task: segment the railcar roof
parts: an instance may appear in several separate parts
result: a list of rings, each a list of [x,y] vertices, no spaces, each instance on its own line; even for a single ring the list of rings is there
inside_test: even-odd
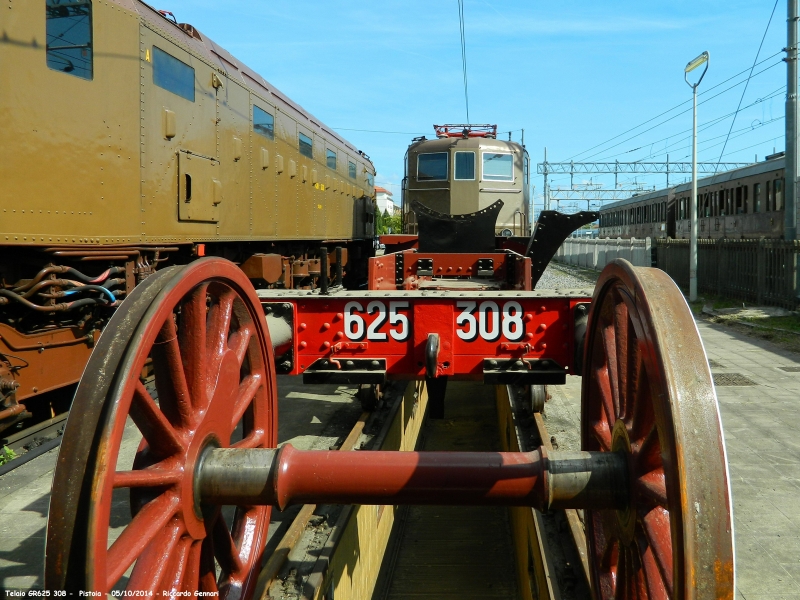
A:
[[[784,168],[784,157],[779,157],[703,178],[698,179],[698,188],[721,184],[737,179],[748,177]],[[666,196],[671,193],[677,194],[691,189],[691,182],[686,182],[678,185],[634,196],[627,199],[607,204],[601,208],[601,212],[616,210],[622,207],[644,201]]]

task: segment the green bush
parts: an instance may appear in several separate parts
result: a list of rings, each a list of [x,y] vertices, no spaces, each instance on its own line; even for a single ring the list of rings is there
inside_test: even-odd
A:
[[[17,454],[11,449],[4,445],[1,451],[0,449],[0,466],[5,464],[16,458],[17,458]]]

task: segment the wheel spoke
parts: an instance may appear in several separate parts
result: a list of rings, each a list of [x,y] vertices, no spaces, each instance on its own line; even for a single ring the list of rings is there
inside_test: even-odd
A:
[[[133,562],[144,550],[165,526],[176,512],[179,504],[179,497],[171,493],[164,493],[143,507],[134,517],[121,534],[108,550],[107,557],[107,578],[106,587],[110,590]]]
[[[217,592],[218,588],[215,563],[214,558],[214,545],[212,536],[208,536],[202,540],[201,545],[199,567],[199,583],[198,587],[200,592]]]
[[[223,518],[220,513],[213,525],[212,534],[214,541],[214,555],[219,563],[223,573],[223,579],[226,579],[225,575],[231,576],[239,574],[242,570],[242,563],[239,556],[239,552]]]
[[[596,367],[594,371],[594,382],[597,386],[597,391],[600,397],[600,402],[602,415],[596,415],[608,424],[609,430],[613,425],[615,419],[613,406],[614,402],[614,398],[612,389],[610,369],[607,364]]]
[[[651,600],[667,600],[669,596],[659,568],[652,549],[645,539],[643,535],[639,534],[637,543],[644,573],[647,593],[645,597]]]
[[[239,389],[233,410],[231,426],[234,430],[247,409],[251,404],[255,396],[262,384],[262,378],[260,374],[255,373],[246,376],[240,384]]]
[[[193,540],[191,547],[188,554],[187,565],[182,584],[182,591],[189,592],[193,592],[199,589],[200,583],[200,574],[202,545],[204,540]]]
[[[253,330],[250,324],[242,326],[230,336],[228,344],[230,349],[234,351],[237,357],[239,366],[243,365],[250,342],[253,335]]]
[[[157,457],[163,458],[183,452],[183,445],[172,425],[161,411],[141,381],[137,381],[130,409],[130,416],[147,442],[150,449]]]
[[[652,428],[645,438],[638,452],[635,457],[635,473],[640,474],[647,473],[657,469],[663,470],[663,460],[661,454],[661,446],[657,428],[653,424]]]
[[[650,383],[649,376],[645,367],[643,361],[640,357],[635,395],[632,396],[634,405],[632,413],[630,416],[630,424],[629,435],[631,439],[631,444],[635,448],[640,446],[648,433],[653,430],[655,426],[653,406],[650,388]]]
[[[618,371],[616,349],[615,333],[612,324],[609,324],[602,329],[602,339],[606,362],[603,370],[607,369],[608,384],[610,393],[609,395],[603,394],[603,404],[610,426],[616,422],[617,410],[619,403],[619,394]]]
[[[213,387],[216,383],[216,375],[219,370],[223,355],[228,348],[228,341],[231,324],[235,294],[232,290],[225,288],[214,300],[209,309],[206,348],[206,352],[209,362],[207,366],[209,376],[207,393],[211,398],[213,391]]]
[[[185,536],[179,540],[175,550],[167,561],[170,565],[167,574],[169,579],[165,581],[163,589],[167,591],[170,597],[175,597],[175,592],[183,590],[183,580],[189,564],[190,553],[193,541],[190,536]]]
[[[651,505],[656,504],[667,509],[667,494],[665,476],[663,469],[657,469],[643,475],[637,479],[634,485],[639,500],[644,500],[646,505]]]
[[[617,394],[615,398],[615,417],[620,418],[624,413],[627,402],[627,394],[629,382],[629,372],[630,344],[632,340],[629,336],[629,319],[627,306],[622,299],[618,299],[614,311],[614,333],[616,368],[616,380]]]
[[[126,471],[118,471],[114,473],[114,477],[113,488],[157,487],[174,485],[179,482],[182,475],[181,471],[177,469],[172,470],[150,467],[151,468]]]
[[[204,283],[195,288],[189,297],[181,306],[181,324],[179,332],[179,343],[186,379],[193,405],[195,409],[205,408],[207,402],[207,395],[206,384],[208,377],[206,369],[206,336],[207,314],[207,296],[208,284]]]
[[[591,421],[590,425],[593,436],[596,439],[600,446],[600,450],[607,452],[611,452],[611,440],[612,442],[611,433],[607,421],[603,420]]]
[[[189,428],[193,423],[196,417],[186,379],[176,327],[173,317],[169,316],[165,322],[152,349],[153,366],[161,410],[177,428]]]
[[[649,546],[653,552],[657,566],[669,595],[671,596],[673,587],[673,565],[672,544],[669,513],[665,508],[657,507],[647,513],[642,520],[644,533]]]
[[[162,589],[160,585],[164,577],[168,562],[165,557],[171,556],[184,530],[183,524],[177,519],[172,519],[165,528],[160,531],[156,537],[145,549],[137,561],[127,585],[127,589],[139,591],[149,592],[148,596],[154,596],[158,590]]]

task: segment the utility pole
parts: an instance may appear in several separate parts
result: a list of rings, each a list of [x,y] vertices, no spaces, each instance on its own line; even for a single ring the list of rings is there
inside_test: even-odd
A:
[[[544,210],[549,210],[548,180],[547,161],[547,150],[545,146],[544,151],[544,159],[543,163],[544,169],[543,174],[544,184],[543,199]]]
[[[785,181],[784,240],[794,240],[797,236],[797,199],[798,195],[797,184],[800,167],[798,163],[798,103],[797,99],[798,91],[798,67],[797,63],[798,55],[798,0],[787,0],[787,46],[785,50],[787,54],[785,60],[787,64],[787,93],[785,109],[786,142],[785,151]]]
[[[698,230],[697,173],[697,90],[708,68],[709,55],[707,51],[703,53],[688,63],[685,69],[685,81],[693,89],[693,122],[692,145],[692,179],[690,205],[691,222],[690,227],[690,263],[689,267],[690,283],[690,301],[695,302],[697,298],[697,275],[698,253],[697,244]],[[697,83],[691,84],[688,79],[688,73],[704,64],[704,69]]]

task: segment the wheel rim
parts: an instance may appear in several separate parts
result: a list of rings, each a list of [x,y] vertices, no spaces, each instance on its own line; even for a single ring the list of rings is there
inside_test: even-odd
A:
[[[193,474],[207,447],[275,447],[277,426],[275,376],[268,334],[258,299],[245,276],[234,264],[218,259],[206,259],[192,263],[170,279],[151,303],[129,342],[106,399],[96,459],[88,469],[93,500],[89,505],[85,547],[85,589],[104,591],[117,587],[154,591],[217,591],[225,598],[246,598],[252,593],[269,522],[270,507],[239,507],[223,511],[218,507],[200,506],[193,494]],[[131,518],[120,524],[119,510],[111,512],[127,489],[129,495]],[[139,378],[150,357],[155,383],[148,389]],[[132,461],[123,455],[136,435],[142,437]],[[94,352],[104,351],[101,343]]]
[[[625,452],[629,460],[630,506],[624,511],[586,511],[586,534],[593,572],[593,585],[599,598],[732,598],[734,577],[732,516],[727,463],[715,392],[705,353],[694,320],[679,290],[666,274],[656,269],[635,268],[625,261],[615,261],[604,270],[596,287],[588,329],[582,395],[582,445],[584,450]]]

